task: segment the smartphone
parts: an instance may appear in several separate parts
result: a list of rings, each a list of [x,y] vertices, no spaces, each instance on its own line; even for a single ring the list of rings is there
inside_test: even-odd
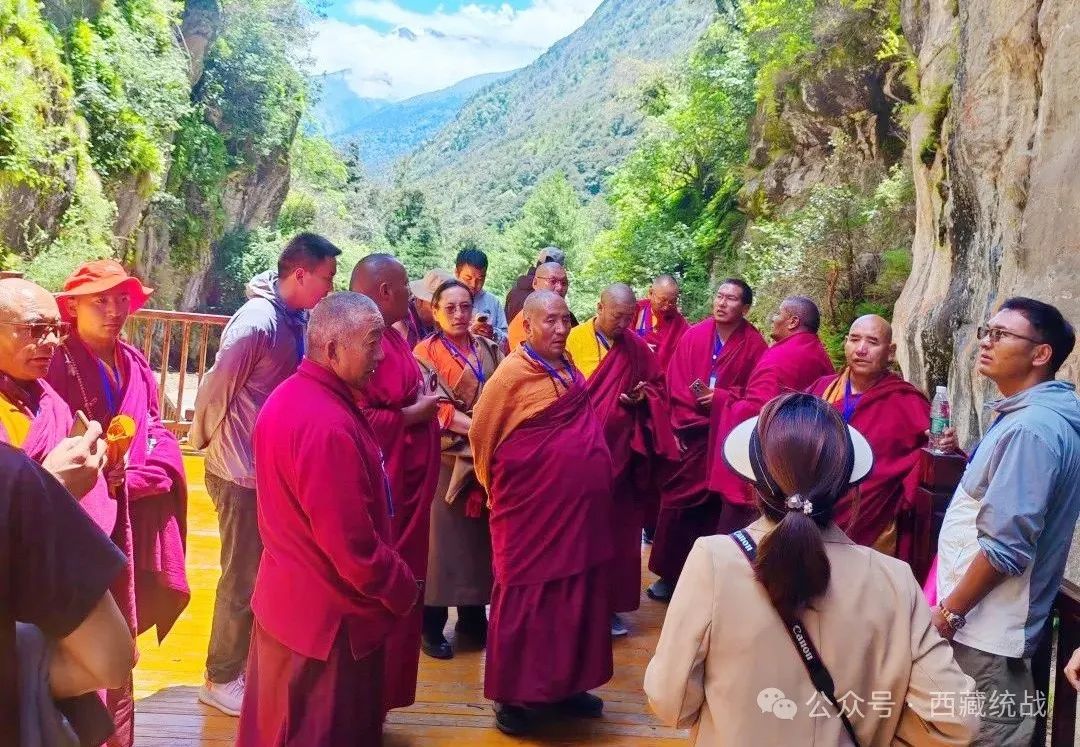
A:
[[[89,425],[89,420],[83,411],[79,410],[76,411],[73,424],[69,433],[69,437],[81,437],[88,431]]]
[[[428,392],[433,393],[437,392],[438,388],[438,377],[436,372],[432,372],[428,375],[427,382]]]
[[[708,391],[708,389],[704,383],[700,379],[695,379],[689,386],[695,397],[700,397],[705,395]]]
[[[480,314],[474,319],[478,324],[482,324],[486,325],[489,324],[489,320],[490,318],[488,314]]]

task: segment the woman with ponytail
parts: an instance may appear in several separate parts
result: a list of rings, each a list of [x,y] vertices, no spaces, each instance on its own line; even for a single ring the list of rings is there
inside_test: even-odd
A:
[[[956,666],[950,645],[936,633],[920,589],[905,563],[854,543],[832,522],[835,504],[869,473],[873,459],[867,442],[824,401],[807,394],[786,394],[767,403],[760,415],[735,428],[724,444],[724,457],[734,471],[753,483],[762,517],[739,533],[701,538],[695,544],[674,593],[656,651],[645,675],[645,690],[655,712],[668,724],[693,728],[692,742],[699,745],[967,745],[977,726],[977,707],[970,707],[973,682]]]

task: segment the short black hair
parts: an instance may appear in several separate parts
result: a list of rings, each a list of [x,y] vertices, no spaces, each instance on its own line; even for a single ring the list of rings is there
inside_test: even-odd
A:
[[[460,288],[466,291],[469,296],[471,302],[474,299],[472,291],[463,283],[456,279],[450,279],[439,285],[434,292],[430,303],[433,307],[437,306],[443,294],[453,288]]]
[[[321,235],[310,233],[300,233],[290,240],[278,258],[278,271],[279,277],[285,277],[298,267],[311,271],[320,263],[328,259],[341,255],[342,251],[330,241]]]
[[[742,295],[742,301],[744,305],[749,306],[753,304],[753,291],[749,284],[744,280],[739,278],[725,278],[717,287],[717,292],[720,286],[727,284],[732,284],[737,286],[741,289]]]
[[[784,299],[783,305],[788,305],[799,319],[803,328],[813,333],[818,333],[820,326],[820,312],[815,302],[810,297],[799,295],[794,296],[790,296]]]
[[[482,250],[475,248],[469,248],[461,250],[457,255],[455,262],[455,271],[466,265],[471,266],[486,272],[488,268],[488,257]]]
[[[1022,314],[1034,328],[1040,343],[1050,345],[1052,352],[1049,368],[1051,376],[1055,375],[1073,350],[1075,345],[1075,332],[1073,327],[1056,307],[1041,301],[1025,297],[1010,297],[1001,306],[1001,310],[1011,310]]]

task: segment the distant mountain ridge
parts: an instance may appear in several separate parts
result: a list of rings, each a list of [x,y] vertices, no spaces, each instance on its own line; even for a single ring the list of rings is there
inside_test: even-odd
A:
[[[508,78],[514,71],[492,73],[471,77],[445,89],[420,95],[398,102],[360,97],[349,88],[347,81],[348,69],[319,76],[316,80],[321,94],[311,113],[312,129],[338,145],[355,142],[366,168],[374,175],[384,175],[397,160],[421,146],[454,118],[471,97],[488,86]]]
[[[639,106],[641,84],[676,60],[682,60],[716,16],[716,0],[605,0],[583,26],[551,47],[543,56],[508,78],[480,90],[450,122],[405,161],[407,181],[423,187],[453,226],[501,223],[516,214],[534,185],[553,172],[562,170],[585,200],[602,192],[605,181],[635,145],[642,117]]]

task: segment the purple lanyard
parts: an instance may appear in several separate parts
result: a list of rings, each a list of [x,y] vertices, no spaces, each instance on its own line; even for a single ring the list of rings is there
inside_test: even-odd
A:
[[[475,340],[470,340],[472,355],[475,357],[477,364],[475,368],[469,360],[445,334],[440,334],[440,340],[453,357],[464,365],[467,366],[477,379],[480,384],[485,383],[485,377],[478,352]]]
[[[594,333],[598,343],[603,346],[604,350],[609,352],[611,347],[610,343],[604,335],[600,332],[596,330],[594,325]]]
[[[714,333],[714,340],[710,364],[710,370],[709,389],[715,389],[717,380],[717,376],[715,370],[716,364],[723,350],[724,344],[718,335]]]
[[[858,394],[852,394],[851,383],[850,378],[845,383],[845,390],[842,405],[842,415],[845,423],[849,423],[862,396],[862,393]]]
[[[382,472],[387,504],[389,518],[394,518],[395,514],[392,496],[392,490],[390,480],[385,465],[385,458],[380,453],[381,459],[380,468]]]
[[[542,358],[536,353],[528,343],[524,343],[523,347],[526,352],[532,359],[540,364],[552,378],[564,386],[568,391],[575,381],[574,370],[566,358],[562,359],[570,378],[569,384],[565,381],[557,370],[552,367]]]
[[[647,320],[650,320],[652,314],[651,303],[647,306],[642,308],[640,321],[637,330],[639,337],[645,337],[648,332],[646,325]],[[649,325],[651,328],[651,323]]]

